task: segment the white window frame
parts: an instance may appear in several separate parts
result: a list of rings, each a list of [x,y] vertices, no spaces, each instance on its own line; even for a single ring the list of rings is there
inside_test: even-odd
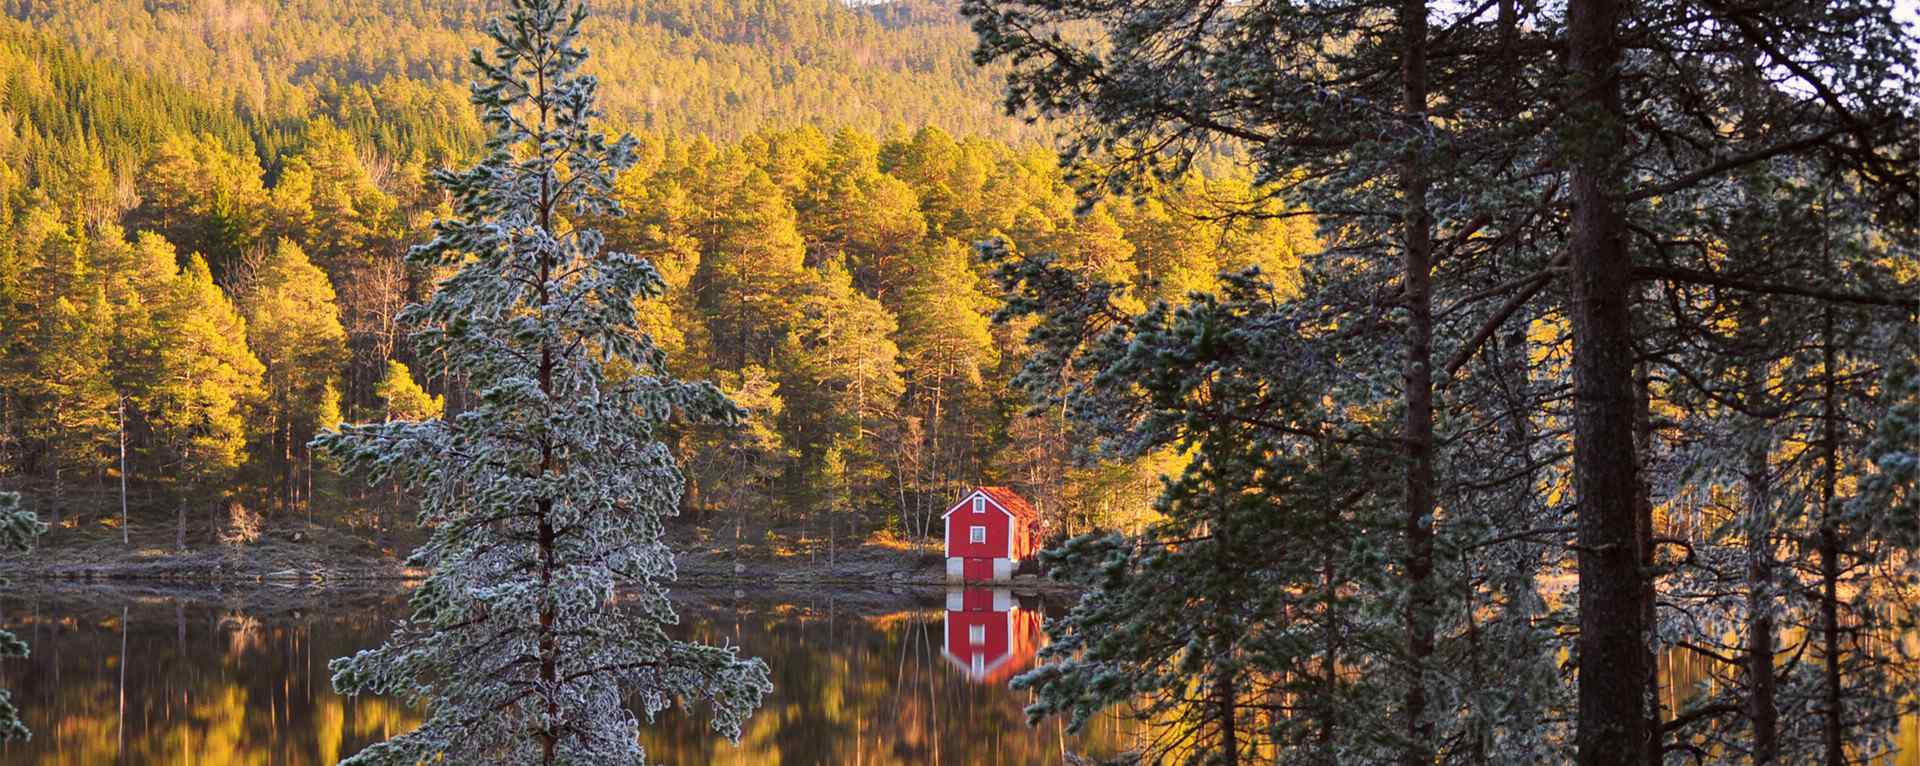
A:
[[[969,537],[970,542],[976,544],[984,544],[987,540],[986,531],[986,527],[982,525],[974,525],[970,526]]]
[[[983,496],[975,495],[972,500],[972,512],[976,514],[984,514],[986,511],[986,501]]]
[[[984,643],[986,635],[986,630],[984,625],[972,625],[968,627],[968,640],[970,644],[978,645]]]

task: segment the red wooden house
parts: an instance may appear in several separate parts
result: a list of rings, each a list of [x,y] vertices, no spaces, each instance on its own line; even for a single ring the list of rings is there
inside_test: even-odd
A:
[[[1006,487],[976,487],[947,510],[944,515],[948,580],[972,581],[1008,581],[1021,561],[1033,555],[1040,547],[1037,511],[1025,500]]]
[[[1042,642],[1041,617],[1038,611],[1023,607],[1007,588],[949,588],[944,621],[942,655],[973,682],[999,684],[1031,666]]]

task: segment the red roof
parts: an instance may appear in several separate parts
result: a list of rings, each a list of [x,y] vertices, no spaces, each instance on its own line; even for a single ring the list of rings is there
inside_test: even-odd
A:
[[[1005,487],[981,486],[976,489],[985,494],[1017,518],[1030,522],[1038,520],[1038,513],[1026,500],[1009,488]]]

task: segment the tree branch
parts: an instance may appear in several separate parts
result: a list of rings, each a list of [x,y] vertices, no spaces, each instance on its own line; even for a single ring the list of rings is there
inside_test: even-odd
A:
[[[1895,297],[1862,293],[1853,293],[1775,283],[1762,282],[1726,276],[1702,270],[1665,266],[1636,266],[1633,271],[1633,279],[1641,281],[1674,281],[1761,293],[1800,296],[1835,303],[1898,308],[1910,312],[1920,311],[1920,299]]]
[[[1554,269],[1550,267],[1529,277],[1521,290],[1513,295],[1485,320],[1475,334],[1453,354],[1442,370],[1441,386],[1449,385],[1457,372],[1509,318],[1550,283]]]
[[[1686,189],[1702,181],[1740,167],[1822,144],[1840,134],[1848,132],[1848,127],[1838,126],[1810,136],[1727,158],[1690,172],[1656,186],[1647,187],[1618,198],[1622,202],[1633,202]]]

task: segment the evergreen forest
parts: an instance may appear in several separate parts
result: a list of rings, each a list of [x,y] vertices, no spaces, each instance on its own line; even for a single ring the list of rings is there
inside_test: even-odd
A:
[[[737,742],[783,674],[728,642],[686,641],[667,593],[683,561],[740,589],[751,564],[812,576],[884,577],[833,566],[850,554],[938,573],[948,508],[975,487],[1007,487],[1032,503],[1041,551],[1013,580],[1061,595],[1032,668],[1011,678],[1030,724],[1073,734],[1122,718],[1142,732],[1112,764],[1864,766],[1920,755],[1920,12],[1907,0],[879,0],[0,0],[0,527],[7,572],[34,574],[34,556],[116,559],[172,574],[252,555],[406,563],[418,585],[386,644],[332,662],[334,689],[418,703],[426,717],[345,762],[636,763],[655,712],[688,706]],[[0,741],[28,734],[0,691]],[[0,656],[26,656],[26,644],[0,630]]]
[[[1128,282],[1135,304],[1212,287],[1221,272],[1254,267],[1285,277],[1314,238],[1306,220],[1216,221],[1228,204],[1259,199],[1247,173],[1193,174],[1168,182],[1149,205],[1105,204],[1087,214],[1037,129],[999,114],[986,95],[993,77],[966,64],[965,30],[953,9],[777,4],[739,8],[596,8],[583,39],[616,23],[677,41],[619,41],[590,61],[658,70],[673,95],[605,68],[608,122],[639,131],[641,161],[621,174],[613,194],[633,214],[605,223],[610,245],[653,260],[668,280],[668,300],[641,308],[677,372],[715,380],[750,412],[742,429],[686,428],[676,436],[690,480],[689,517],[742,511],[756,530],[773,525],[813,535],[926,537],[954,491],[986,481],[1021,485],[1057,516],[1062,532],[1139,524],[1175,454],[1075,463],[1060,413],[1030,412],[1010,382],[1027,353],[1021,328],[991,322],[1007,298],[972,245],[998,236],[1037,252],[1059,252],[1085,272]],[[414,418],[465,407],[467,392],[416,355],[395,318],[445,275],[405,264],[406,250],[450,204],[426,178],[435,167],[477,156],[482,140],[455,63],[485,17],[445,8],[386,9],[326,3],[277,11],[325,33],[254,19],[287,37],[230,33],[251,48],[219,48],[249,71],[226,72],[179,9],[29,4],[8,10],[25,21],[5,22],[4,300],[4,481],[39,498],[38,511],[57,528],[120,524],[123,508],[133,528],[165,531],[179,546],[272,530],[277,518],[385,535],[411,519],[393,493],[343,480],[305,445],[332,424]],[[865,50],[908,60],[871,62],[872,83],[808,78],[845,69]],[[985,116],[843,97],[848,89],[882,98],[979,104]],[[439,46],[393,51],[391,65],[368,66],[363,42],[405,39]],[[700,64],[723,50],[751,59],[710,89]],[[393,38],[352,34],[367,18],[420,31]],[[757,102],[765,112],[706,101],[712,88]],[[759,66],[795,73],[783,81],[749,74]],[[258,62],[297,61],[286,71],[256,72]]]

